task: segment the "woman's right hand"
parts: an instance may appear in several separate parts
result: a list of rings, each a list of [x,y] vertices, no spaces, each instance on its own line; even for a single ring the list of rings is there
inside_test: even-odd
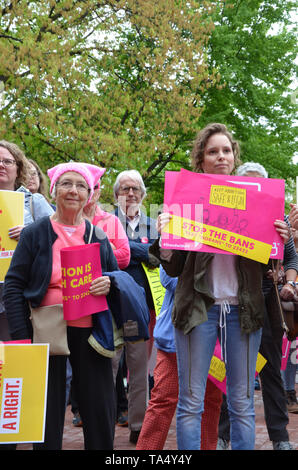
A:
[[[296,205],[294,204],[290,204],[291,208],[289,215],[289,220],[291,225],[294,229],[298,230],[298,209]]]
[[[161,233],[164,227],[169,223],[172,218],[172,215],[168,213],[162,213],[158,215],[156,226],[158,233]]]

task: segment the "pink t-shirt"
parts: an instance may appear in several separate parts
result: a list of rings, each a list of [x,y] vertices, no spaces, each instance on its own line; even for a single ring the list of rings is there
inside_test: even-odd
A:
[[[52,265],[52,273],[48,289],[41,305],[44,306],[58,304],[62,304],[62,294],[61,271],[61,261],[60,252],[62,248],[84,244],[85,222],[83,222],[77,226],[70,226],[59,223],[56,221],[51,220],[52,226],[54,231],[58,237],[52,247],[52,256],[53,260]],[[77,320],[66,321],[69,326],[82,327],[92,327],[92,316],[88,315]]]
[[[124,229],[118,217],[113,214],[105,212],[98,205],[96,208],[94,217],[92,221],[92,225],[96,225],[102,229],[106,234],[110,242],[117,248],[113,251],[120,269],[124,269],[129,265],[130,259],[130,248],[128,239]]]

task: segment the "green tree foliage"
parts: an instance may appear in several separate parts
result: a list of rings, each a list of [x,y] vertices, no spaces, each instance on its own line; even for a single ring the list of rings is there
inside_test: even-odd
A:
[[[291,84],[296,76],[297,70],[295,63],[297,56],[297,36],[292,24],[291,15],[297,3],[285,0],[258,1],[254,0],[238,0],[233,3],[233,8],[229,8],[228,1],[224,7],[218,8],[215,19],[215,27],[208,45],[211,68],[218,66],[224,88],[220,90],[213,88],[204,94],[205,108],[200,120],[201,125],[214,120],[224,121],[235,133],[242,145],[242,161],[258,161],[266,167],[271,177],[284,178],[292,178],[298,174],[298,169],[292,160],[297,148],[297,121],[295,126],[297,107],[297,101],[293,100],[293,90]]]
[[[210,122],[224,122],[241,143],[241,161],[255,161],[264,165],[271,178],[282,178],[286,180],[287,198],[295,201],[295,184],[298,173],[297,160],[297,95],[291,86],[297,75],[297,31],[293,13],[297,3],[286,0],[238,0],[221,3],[212,16],[215,26],[207,46],[210,69],[217,69],[221,77],[217,87],[213,86],[202,92],[198,106],[204,108],[197,122],[198,130]],[[181,139],[182,144],[167,169],[174,169],[181,165],[188,169],[190,136],[186,134]],[[163,174],[152,176],[156,185],[161,185]],[[296,163],[292,160],[296,154]]]
[[[0,79],[4,85],[4,102],[1,109],[0,136],[22,144],[28,156],[35,159],[44,170],[58,162],[71,160],[92,162],[109,168],[104,180],[106,188],[115,178],[115,174],[124,169],[137,167],[146,178],[156,167],[163,168],[179,149],[181,137],[194,131],[200,110],[192,105],[209,83],[215,83],[220,78],[209,66],[205,52],[212,29],[211,12],[217,2],[190,0],[186,2],[178,0],[113,0],[109,1],[71,0],[51,0],[39,2],[27,0],[2,1],[0,40]]]
[[[1,102],[0,137],[15,141],[23,147],[28,157],[34,158],[44,170],[59,162],[71,160],[92,162],[107,167],[103,196],[111,202],[111,187],[117,173],[128,168],[139,168],[149,189],[147,201],[161,203],[163,196],[164,169],[189,168],[189,151],[197,130],[212,121],[224,122],[241,142],[243,161],[256,160],[266,167],[271,177],[284,178],[293,190],[297,167],[292,162],[297,140],[297,128],[294,124],[297,107],[290,85],[296,72],[295,60],[297,39],[290,15],[295,3],[287,0],[237,0],[233,1],[167,0],[46,0],[39,2],[28,0],[0,0],[0,82],[4,88]]]

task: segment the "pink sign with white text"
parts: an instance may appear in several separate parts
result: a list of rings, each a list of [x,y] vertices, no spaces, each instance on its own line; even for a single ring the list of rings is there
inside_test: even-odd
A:
[[[63,310],[65,320],[75,320],[88,315],[108,309],[106,296],[97,296],[91,295],[89,290],[91,282],[102,275],[100,256],[100,243],[89,244],[65,248],[61,250],[62,292],[63,290]]]
[[[265,263],[271,258],[283,259],[283,240],[277,232],[274,225],[275,220],[284,220],[284,180],[274,179],[242,177],[227,175],[215,175],[195,173],[183,169],[178,172],[166,172],[165,179],[164,211],[173,214],[173,225],[162,233],[162,248],[177,249],[241,255]]]

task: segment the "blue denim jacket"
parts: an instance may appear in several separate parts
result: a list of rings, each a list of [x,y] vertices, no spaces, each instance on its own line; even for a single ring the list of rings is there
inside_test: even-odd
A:
[[[26,226],[30,224],[44,216],[49,216],[53,214],[54,210],[42,194],[38,193],[33,194],[28,190],[22,186],[15,191],[19,192],[23,192],[25,200],[24,203],[25,207],[24,208],[24,225]]]
[[[171,317],[174,301],[175,291],[178,279],[168,276],[162,266],[160,266],[160,279],[162,284],[166,290],[164,299],[161,310],[157,318],[155,327],[153,333],[154,341],[156,348],[164,351],[168,353],[176,353],[176,348],[174,336],[174,328]]]

